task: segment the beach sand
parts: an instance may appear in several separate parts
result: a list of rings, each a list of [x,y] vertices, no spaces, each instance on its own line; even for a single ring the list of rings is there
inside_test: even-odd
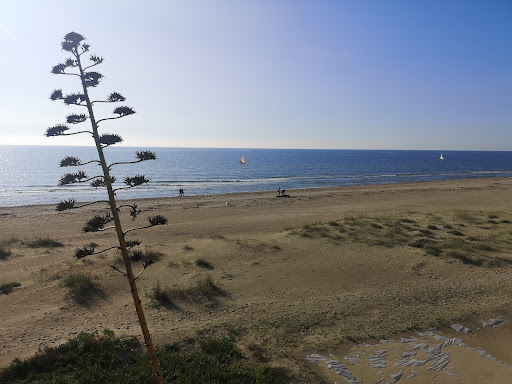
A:
[[[412,375],[411,367],[395,366],[396,360],[419,343],[400,343],[400,338],[421,337],[416,331],[439,326],[438,338],[420,339],[430,347],[442,343],[440,337],[459,338],[472,349],[447,344],[441,352],[449,352],[450,363],[441,371],[426,370],[432,363],[425,364],[411,381],[417,383],[508,383],[512,381],[512,329],[510,325],[512,296],[512,178],[500,178],[345,187],[287,191],[289,198],[276,198],[276,192],[174,197],[136,201],[143,213],[134,221],[124,214],[123,230],[144,225],[146,217],[160,213],[169,219],[169,224],[131,233],[127,238],[142,240],[141,250],[156,254],[159,260],[142,274],[137,281],[150,330],[156,345],[193,336],[196,330],[242,326],[246,329],[239,342],[247,358],[285,369],[298,382],[346,382],[322,361],[315,363],[305,359],[313,354],[343,362],[360,382],[373,383],[383,378],[389,383],[402,370],[403,379]],[[57,213],[54,206],[0,208],[0,245],[7,254],[0,259],[0,283],[21,282],[9,295],[0,295],[0,367],[6,367],[14,357],[29,358],[40,348],[57,345],[83,331],[114,330],[117,335],[140,335],[140,331],[125,277],[110,268],[115,262],[120,266],[118,253],[110,251],[75,261],[72,256],[75,249],[95,242],[97,250],[117,244],[113,232],[81,233],[85,221],[104,210],[99,206]],[[150,306],[149,295],[158,283],[163,287],[187,287],[207,275],[226,294],[208,302],[177,301],[172,308]],[[78,304],[67,297],[60,281],[73,270],[90,274],[98,289],[85,303]],[[387,368],[375,369],[364,359],[378,351],[386,350]],[[30,247],[32,241],[48,238],[63,243],[62,247]],[[506,320],[494,328],[482,328],[482,321],[500,317]],[[457,322],[473,331],[466,335],[449,327]],[[344,356],[360,357],[351,366]],[[196,264],[197,260],[208,261],[210,269]],[[495,359],[482,357],[479,347]]]

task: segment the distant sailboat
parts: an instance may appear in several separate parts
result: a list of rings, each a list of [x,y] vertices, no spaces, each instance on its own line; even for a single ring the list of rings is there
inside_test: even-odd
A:
[[[241,164],[245,164],[245,159],[243,156],[240,161]]]
[[[441,152],[440,159],[440,160],[444,160],[443,154]]]

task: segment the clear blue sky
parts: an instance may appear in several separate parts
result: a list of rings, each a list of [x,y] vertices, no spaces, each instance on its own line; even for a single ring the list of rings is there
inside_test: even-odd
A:
[[[61,88],[67,93],[80,91],[75,77],[51,75],[50,68],[68,57],[59,47],[63,37],[70,30],[83,34],[91,46],[91,52],[106,58],[97,70],[106,76],[97,88],[92,89],[92,97],[99,100],[115,90],[127,97],[126,103],[137,111],[136,115],[101,124],[103,132],[120,134],[129,146],[279,148],[512,150],[512,0],[350,0],[246,0],[46,1],[0,0],[1,83],[0,88],[0,144],[91,145],[89,137],[46,138],[42,135],[48,127],[65,122],[65,116],[76,109],[49,100],[51,90]],[[95,112],[100,116],[110,116],[113,104]]]

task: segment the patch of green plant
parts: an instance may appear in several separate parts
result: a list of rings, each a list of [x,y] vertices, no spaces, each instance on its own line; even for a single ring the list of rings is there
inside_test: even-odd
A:
[[[10,383],[69,384],[73,383],[84,384],[100,383],[105,384],[154,384],[154,376],[148,356],[142,353],[140,346],[135,338],[116,337],[111,330],[101,335],[97,333],[82,333],[59,347],[49,347],[39,352],[33,357],[25,360],[15,359],[7,368],[0,371],[0,382]],[[157,349],[161,368],[167,382],[181,384],[204,383],[236,383],[267,384],[280,382],[276,371],[265,366],[253,363],[248,364],[233,339],[225,336],[221,337],[192,340],[187,343],[165,345]]]
[[[443,252],[441,248],[435,245],[427,245],[425,248],[425,252],[430,255],[436,256],[440,256]]]
[[[8,283],[5,283],[0,285],[0,294],[4,294],[6,295],[12,292],[14,288],[22,286],[21,285],[21,283],[17,282],[12,282]]]
[[[335,240],[335,244],[340,244],[337,240],[348,240],[372,246],[384,246],[389,248],[406,245],[415,248],[423,249],[426,254],[436,256],[444,255],[461,261],[467,264],[489,266],[508,263],[512,264],[512,260],[496,255],[490,255],[489,252],[502,252],[509,248],[511,231],[498,230],[498,226],[488,227],[483,227],[479,225],[488,219],[483,212],[457,211],[454,216],[458,220],[466,220],[465,223],[454,224],[446,221],[440,216],[433,217],[428,213],[424,219],[415,217],[415,220],[407,218],[379,217],[355,218],[350,216],[338,222],[336,227],[328,223],[307,224],[291,233],[300,235],[307,238],[318,238],[325,237]],[[464,231],[472,235],[465,239],[466,234],[453,228],[454,226],[467,228]],[[476,235],[480,229],[484,229],[488,232],[484,235]],[[443,233],[450,235],[447,239],[443,237]]]
[[[47,268],[43,267],[42,266],[39,270],[39,271],[41,275],[40,277],[40,281],[44,281],[45,282],[59,280],[65,275],[62,271],[56,271],[50,270],[50,272]]]
[[[488,259],[486,265],[491,268],[499,267],[503,267],[503,266],[512,264],[512,260],[501,257],[493,257]]]
[[[68,290],[66,296],[80,304],[86,304],[97,296],[100,296],[102,293],[93,281],[90,273],[80,272],[71,272],[61,278],[60,285]]]
[[[424,248],[432,244],[434,242],[430,239],[426,238],[418,238],[409,243],[408,245],[415,248]]]
[[[472,265],[480,266],[484,263],[482,258],[476,258],[472,257],[466,253],[455,250],[451,250],[447,252],[447,256],[448,256],[461,261],[465,264]]]
[[[11,250],[4,247],[5,246],[0,245],[0,260],[3,259],[5,259],[11,255],[13,253],[10,251]]]
[[[276,344],[288,347],[296,347],[303,338],[304,333],[315,331],[323,327],[333,326],[339,320],[337,316],[329,312],[316,312],[303,317],[289,316],[284,316],[273,318],[262,319],[257,321],[251,325],[251,329],[254,334],[262,337],[270,335],[274,338]]]
[[[423,235],[428,237],[432,237],[434,234],[428,229],[419,229],[418,231]]]
[[[453,239],[449,239],[439,242],[439,246],[444,249],[452,249],[462,251],[468,253],[472,253],[475,249],[475,243],[474,243],[462,238],[451,238]]]
[[[468,223],[473,224],[481,224],[483,220],[476,216],[479,214],[475,212],[465,211],[456,211],[454,215],[455,219],[458,220]]]
[[[160,285],[159,280],[148,296],[154,306],[163,306],[169,308],[175,307],[175,301],[190,301],[198,303],[211,303],[215,304],[217,297],[225,296],[226,292],[216,285],[213,281],[210,276],[206,276],[190,286],[180,288],[178,287],[169,287],[165,288]]]
[[[195,262],[195,263],[198,267],[210,270],[214,269],[214,267],[209,261],[202,259],[197,259]]]
[[[63,247],[64,245],[62,242],[48,238],[39,238],[39,239],[32,241],[23,243],[28,247],[31,248],[54,248]]]

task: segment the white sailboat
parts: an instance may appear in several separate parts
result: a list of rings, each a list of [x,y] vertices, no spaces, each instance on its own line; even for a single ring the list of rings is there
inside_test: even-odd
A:
[[[440,159],[440,160],[444,160],[443,154],[441,152]]]

